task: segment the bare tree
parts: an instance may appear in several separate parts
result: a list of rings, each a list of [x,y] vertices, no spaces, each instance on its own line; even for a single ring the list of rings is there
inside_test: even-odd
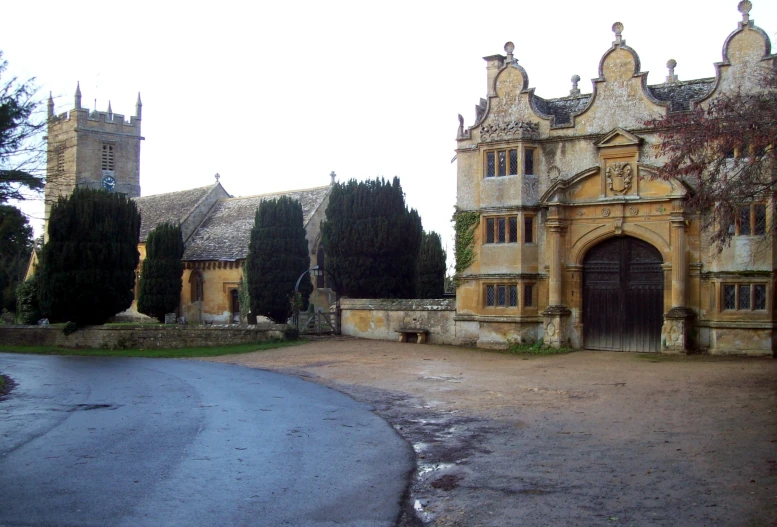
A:
[[[747,92],[741,89],[717,95],[708,103],[697,105],[687,112],[669,114],[665,117],[648,121],[646,125],[658,131],[661,142],[656,147],[658,157],[667,160],[656,174],[661,179],[677,178],[686,182],[694,189],[687,201],[688,210],[701,216],[703,227],[719,250],[726,246],[734,233],[758,234],[766,232],[753,232],[767,229],[765,204],[771,199],[777,176],[777,71],[765,69],[759,77],[757,89]]]

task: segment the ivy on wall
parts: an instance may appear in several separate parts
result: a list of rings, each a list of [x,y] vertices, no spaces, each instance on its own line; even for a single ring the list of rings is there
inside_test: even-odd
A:
[[[464,211],[457,211],[454,215],[453,219],[455,231],[455,269],[457,274],[462,272],[468,268],[474,261],[474,232],[480,221],[480,215],[478,212]]]

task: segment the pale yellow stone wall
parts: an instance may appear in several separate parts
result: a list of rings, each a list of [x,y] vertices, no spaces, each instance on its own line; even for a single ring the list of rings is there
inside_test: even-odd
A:
[[[454,320],[455,306],[453,300],[402,300],[380,299],[341,299],[341,333],[345,335],[376,340],[400,340],[399,329],[425,329],[428,333],[428,342],[435,344],[459,344],[456,333],[457,325]]]

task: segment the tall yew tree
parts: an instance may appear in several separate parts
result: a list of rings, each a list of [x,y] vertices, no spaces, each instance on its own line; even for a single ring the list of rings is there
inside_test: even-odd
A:
[[[425,299],[436,299],[444,297],[446,266],[446,254],[442,247],[442,243],[440,235],[433,231],[428,233],[424,232],[419,253],[418,268],[419,279],[418,286],[418,298]]]
[[[360,182],[352,179],[346,183],[338,183],[333,187],[326,213],[327,219],[322,228],[323,240],[326,251],[327,269],[335,275],[344,295],[361,298],[414,298],[416,294],[417,276],[417,263],[422,234],[421,220],[417,212],[406,207],[399,179],[395,177],[391,183],[382,178]]]
[[[308,269],[310,262],[301,206],[299,202],[283,195],[276,200],[264,201],[260,203],[251,232],[248,255],[246,261],[246,273],[252,313],[259,316],[265,316],[279,323],[285,322],[291,312],[291,302],[296,281],[300,275]],[[305,308],[313,287],[310,279],[302,279],[299,290]]]
[[[123,195],[85,188],[76,188],[69,198],[60,198],[51,210],[48,233],[49,239],[43,248],[38,272],[41,313],[53,321],[72,321],[80,324],[102,324],[110,317],[130,307],[134,297],[135,271],[139,261],[138,245],[140,217],[135,203]]]
[[[159,225],[149,233],[146,243],[146,257],[142,265],[138,296],[138,311],[163,322],[166,314],[174,311],[179,306],[182,283],[182,275],[183,271],[182,258],[184,251],[184,246],[180,226],[167,223]]]

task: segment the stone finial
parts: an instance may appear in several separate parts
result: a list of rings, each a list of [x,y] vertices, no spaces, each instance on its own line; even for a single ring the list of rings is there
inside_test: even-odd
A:
[[[50,94],[47,105],[48,113],[48,117],[51,118],[54,116],[54,103],[51,91]]]
[[[514,43],[509,41],[504,45],[504,51],[506,52],[507,56],[506,63],[510,64],[514,62],[514,58],[513,54],[515,47]]]
[[[616,39],[614,43],[619,44],[623,43],[622,34],[624,27],[624,26],[621,22],[617,22],[612,25],[612,30],[615,34]]]
[[[215,176],[215,180],[218,185],[220,178],[220,174],[216,173]]]
[[[331,171],[330,175],[331,181],[330,180],[330,185],[334,185],[335,183],[336,175],[335,171]]]
[[[112,119],[113,115],[112,108],[110,100],[109,100],[107,112],[108,114],[108,118],[111,119]]]
[[[136,105],[136,117],[139,121],[141,119],[142,111],[142,105],[140,93],[139,91],[138,94]]]
[[[82,96],[80,88],[80,82],[77,82],[77,88],[75,94],[75,109],[81,109],[81,102]]]
[[[749,23],[749,13],[752,8],[752,2],[749,0],[743,0],[739,2],[738,7],[739,12],[742,14],[742,23]]]
[[[576,74],[571,77],[572,87],[570,91],[570,95],[578,95],[581,93],[579,87],[578,89],[578,84],[581,79],[582,78],[578,75]]]
[[[676,83],[679,81],[678,77],[674,73],[677,63],[675,59],[670,59],[666,64],[668,71],[668,75],[666,79],[666,83]]]

